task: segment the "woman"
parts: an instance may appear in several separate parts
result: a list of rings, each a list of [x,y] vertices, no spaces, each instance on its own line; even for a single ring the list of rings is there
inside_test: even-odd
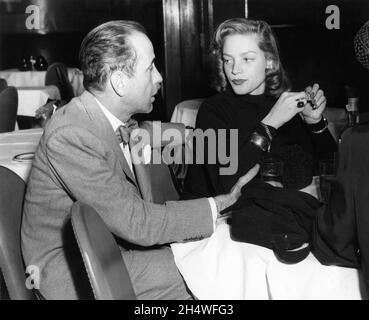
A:
[[[216,87],[220,93],[204,101],[198,112],[196,127],[203,130],[212,129],[238,129],[238,169],[235,175],[219,175],[220,163],[200,165],[191,165],[186,178],[183,198],[190,198],[213,195],[228,192],[241,175],[245,173],[257,163],[261,161],[262,157],[269,152],[278,153],[286,146],[298,145],[307,153],[312,154],[315,168],[319,159],[332,157],[337,145],[327,129],[327,120],[321,115],[326,106],[326,99],[322,91],[317,84],[307,88],[305,92],[288,92],[289,88],[288,80],[281,64],[275,38],[271,29],[265,21],[256,21],[239,18],[235,18],[223,22],[217,29],[213,38],[213,54],[217,61],[217,76]],[[228,136],[226,149],[229,150],[230,137]],[[311,103],[307,103],[307,98],[311,99]],[[214,146],[209,147],[215,149],[218,143]],[[205,154],[208,147],[205,145]]]

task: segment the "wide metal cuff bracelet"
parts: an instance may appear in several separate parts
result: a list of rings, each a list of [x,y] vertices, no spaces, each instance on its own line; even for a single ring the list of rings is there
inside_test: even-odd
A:
[[[264,152],[269,150],[270,148],[271,142],[265,137],[261,135],[256,132],[253,132],[251,135],[250,142],[251,142],[260,148]]]
[[[328,121],[324,116],[322,119],[324,127],[321,127],[321,124],[319,129],[316,129],[316,127],[313,128],[313,131],[310,125],[310,131],[315,134],[319,134],[326,130],[328,127]]]

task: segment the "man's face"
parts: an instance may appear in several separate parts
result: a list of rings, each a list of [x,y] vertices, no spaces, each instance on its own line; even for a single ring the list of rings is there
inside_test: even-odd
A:
[[[137,60],[133,77],[128,78],[125,98],[125,102],[137,113],[150,113],[153,107],[154,97],[160,88],[162,78],[154,63],[155,56],[152,44],[148,37],[141,33],[137,32],[130,36],[130,40],[137,55]]]
[[[252,35],[246,35],[236,34],[228,36],[225,40],[223,48],[223,65],[225,74],[234,92],[239,95],[249,94],[256,95],[264,93],[265,89],[265,73],[267,62],[263,51],[258,46],[258,40],[256,36]]]

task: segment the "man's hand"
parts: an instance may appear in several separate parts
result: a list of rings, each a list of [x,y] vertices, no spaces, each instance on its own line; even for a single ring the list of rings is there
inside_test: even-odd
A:
[[[305,106],[301,114],[303,117],[306,123],[311,124],[317,123],[321,120],[322,116],[322,114],[326,106],[327,102],[327,100],[324,94],[323,90],[319,89],[319,85],[315,83],[312,88],[311,86],[310,86],[305,89],[305,92],[311,97],[313,102],[315,106],[313,110],[313,108],[309,103],[305,104]]]
[[[226,216],[224,215],[220,215],[220,212],[226,208],[232,205],[237,201],[241,194],[241,191],[242,187],[255,177],[259,170],[260,166],[259,164],[256,164],[253,168],[248,171],[245,175],[239,178],[237,182],[232,188],[230,193],[214,197],[214,199],[216,203],[218,215],[218,218],[223,218]]]

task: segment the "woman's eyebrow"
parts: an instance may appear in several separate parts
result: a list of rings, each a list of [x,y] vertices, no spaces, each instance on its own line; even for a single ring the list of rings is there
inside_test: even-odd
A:
[[[240,55],[244,55],[249,53],[253,53],[255,54],[258,52],[251,50],[248,51],[242,52],[241,51]],[[222,54],[223,56],[227,56],[232,57],[232,55],[228,53],[223,52]]]

